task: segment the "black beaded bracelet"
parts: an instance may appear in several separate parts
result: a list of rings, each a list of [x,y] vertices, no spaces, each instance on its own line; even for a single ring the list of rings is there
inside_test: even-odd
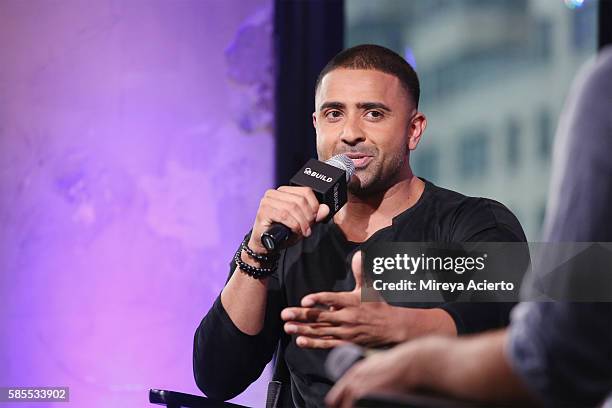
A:
[[[261,279],[269,276],[275,272],[277,268],[278,263],[275,261],[271,267],[267,268],[261,268],[255,267],[246,263],[242,261],[240,255],[242,251],[242,245],[236,253],[234,257],[234,260],[240,270],[252,277],[257,279]]]
[[[248,239],[244,239],[241,245],[241,249],[245,251],[250,257],[256,260],[261,262],[266,263],[276,262],[279,257],[278,253],[270,254],[272,255],[261,254],[254,252],[248,245]]]

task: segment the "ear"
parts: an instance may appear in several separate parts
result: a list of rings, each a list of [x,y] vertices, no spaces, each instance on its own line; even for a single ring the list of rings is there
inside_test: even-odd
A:
[[[316,130],[316,122],[317,118],[316,117],[316,112],[313,112],[312,115],[313,126]]]
[[[408,144],[409,150],[415,150],[422,136],[427,125],[427,120],[424,114],[417,111],[413,117],[409,126],[409,131]]]

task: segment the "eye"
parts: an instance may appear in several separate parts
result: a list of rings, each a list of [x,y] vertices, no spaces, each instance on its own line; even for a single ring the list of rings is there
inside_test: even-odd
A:
[[[381,120],[384,116],[383,112],[375,110],[371,111],[366,112],[366,117],[373,120]]]
[[[331,121],[335,121],[339,119],[342,115],[342,112],[338,110],[331,110],[327,112],[326,111],[325,116],[326,118]]]

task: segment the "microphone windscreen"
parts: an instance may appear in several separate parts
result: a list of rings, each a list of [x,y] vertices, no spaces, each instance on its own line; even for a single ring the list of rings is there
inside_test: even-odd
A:
[[[353,161],[349,157],[344,154],[339,154],[328,159],[325,163],[345,171],[346,175],[346,181],[348,182],[354,173],[355,171],[355,167]]]
[[[331,351],[328,356],[325,363],[325,369],[328,376],[332,381],[336,381],[340,379],[352,365],[365,357],[364,350],[359,346],[352,344],[348,344],[346,345],[338,346]]]

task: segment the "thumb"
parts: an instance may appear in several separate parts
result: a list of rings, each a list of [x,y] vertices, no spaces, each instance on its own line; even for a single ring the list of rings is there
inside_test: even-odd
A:
[[[356,283],[355,290],[360,290],[362,286],[363,281],[362,268],[362,251],[356,251],[352,258],[351,267],[353,274]]]
[[[325,204],[321,204],[318,209],[318,211],[316,217],[316,222],[318,222],[325,218],[330,212],[330,208]]]

